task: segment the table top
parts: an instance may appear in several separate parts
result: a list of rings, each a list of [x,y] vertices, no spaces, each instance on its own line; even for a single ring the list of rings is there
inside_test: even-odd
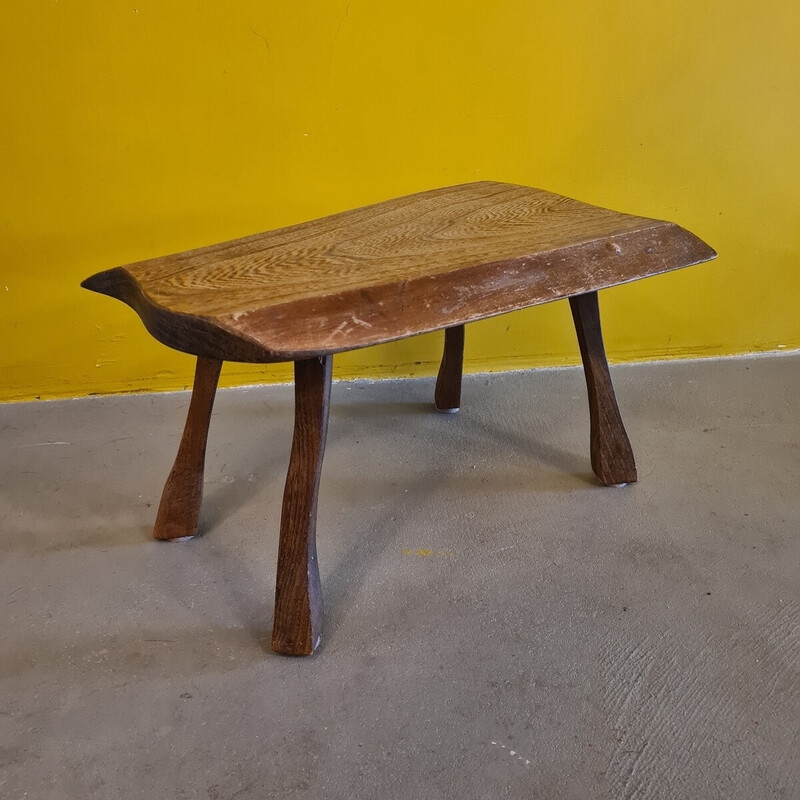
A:
[[[459,324],[634,280],[708,260],[717,254],[696,236],[672,223],[615,212],[530,187],[494,182],[478,182],[422,192],[272,231],[97,273],[81,285],[122,300],[138,312],[150,332],[163,343],[192,354],[241,361],[284,361],[349,350]]]

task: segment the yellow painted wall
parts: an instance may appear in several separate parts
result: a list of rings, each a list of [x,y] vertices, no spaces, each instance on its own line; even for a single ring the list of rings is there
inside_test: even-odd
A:
[[[153,341],[127,306],[78,289],[80,279],[100,269],[239,236],[438,185],[485,179],[527,183],[612,208],[677,221],[711,243],[722,254],[716,262],[606,292],[602,301],[610,356],[617,360],[738,353],[800,346],[800,3],[783,0],[565,0],[556,3],[527,0],[292,0],[7,0],[0,37],[0,168],[0,400],[185,387],[194,361]],[[492,369],[575,362],[577,351],[567,305],[561,302],[473,325],[467,332],[468,369]],[[337,357],[338,376],[430,374],[439,356],[440,338],[428,336]],[[229,365],[223,373],[228,384],[289,378],[288,368]]]

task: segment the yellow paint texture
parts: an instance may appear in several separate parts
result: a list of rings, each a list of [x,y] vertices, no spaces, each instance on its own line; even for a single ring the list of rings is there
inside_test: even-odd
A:
[[[688,0],[537,3],[524,0],[441,2],[366,0],[279,3],[262,0],[34,0],[6,4],[0,41],[0,152],[3,187],[0,199],[0,400],[182,388],[190,383],[194,360],[156,344],[125,305],[78,289],[80,279],[103,268],[229,239],[430,187],[482,179],[525,183],[612,208],[680,222],[720,251],[716,262],[608,291],[602,299],[609,355],[616,360],[730,354],[800,346],[800,148],[800,4],[783,0]],[[567,305],[561,302],[472,325],[466,334],[468,370],[575,363],[577,350]],[[338,376],[405,376],[434,372],[441,338],[432,335],[336,357]],[[228,365],[222,375],[226,384],[290,379],[288,366]]]

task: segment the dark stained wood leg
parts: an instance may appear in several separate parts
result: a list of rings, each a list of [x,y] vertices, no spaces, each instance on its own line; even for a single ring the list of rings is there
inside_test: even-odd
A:
[[[199,357],[197,361],[192,395],[186,423],[176,459],[163,491],[154,529],[154,538],[165,540],[192,536],[196,533],[202,497],[204,466],[208,429],[222,361]]]
[[[310,655],[316,648],[320,639],[322,615],[322,598],[316,548],[316,522],[318,489],[327,433],[332,367],[332,355],[295,362],[295,418],[293,442],[283,500],[276,583],[276,593],[272,645],[274,651],[291,655]]]
[[[443,356],[438,374],[435,392],[435,408],[439,411],[446,413],[456,413],[460,407],[462,377],[465,325],[459,325],[445,329],[445,340]]]
[[[591,462],[593,470],[601,482],[606,485],[618,485],[637,481],[637,473],[633,453],[618,407],[608,367],[602,336],[597,291],[569,298],[583,362],[590,409]]]

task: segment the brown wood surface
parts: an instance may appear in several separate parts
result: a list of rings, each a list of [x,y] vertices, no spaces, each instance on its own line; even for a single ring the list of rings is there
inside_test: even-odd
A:
[[[481,182],[427,191],[286,228],[102,272],[84,281],[84,287],[119,298],[135,308],[154,337],[174,348],[210,358],[239,361],[283,361],[343,351],[463,323],[691,265],[715,257],[713,249],[676,224],[614,212],[537,189],[512,184]]]
[[[324,452],[328,420],[332,369],[332,355],[295,362],[295,416],[294,435],[283,500],[276,584],[276,592],[272,647],[277,652],[292,655],[308,655],[314,651],[320,639],[322,616],[322,598],[316,548],[316,525],[318,489]]]
[[[637,481],[637,473],[633,453],[618,407],[608,367],[602,336],[597,291],[569,298],[583,363],[590,410],[590,448],[592,469],[604,485],[618,485]]]
[[[445,329],[445,339],[443,355],[438,374],[435,390],[435,406],[437,410],[449,413],[458,411],[460,407],[462,379],[465,326],[461,325]]]
[[[155,539],[171,539],[192,536],[196,533],[203,491],[204,465],[208,430],[219,376],[222,365],[221,361],[198,358],[196,367],[193,390],[186,422],[176,459],[166,482],[159,507],[153,534]]]

